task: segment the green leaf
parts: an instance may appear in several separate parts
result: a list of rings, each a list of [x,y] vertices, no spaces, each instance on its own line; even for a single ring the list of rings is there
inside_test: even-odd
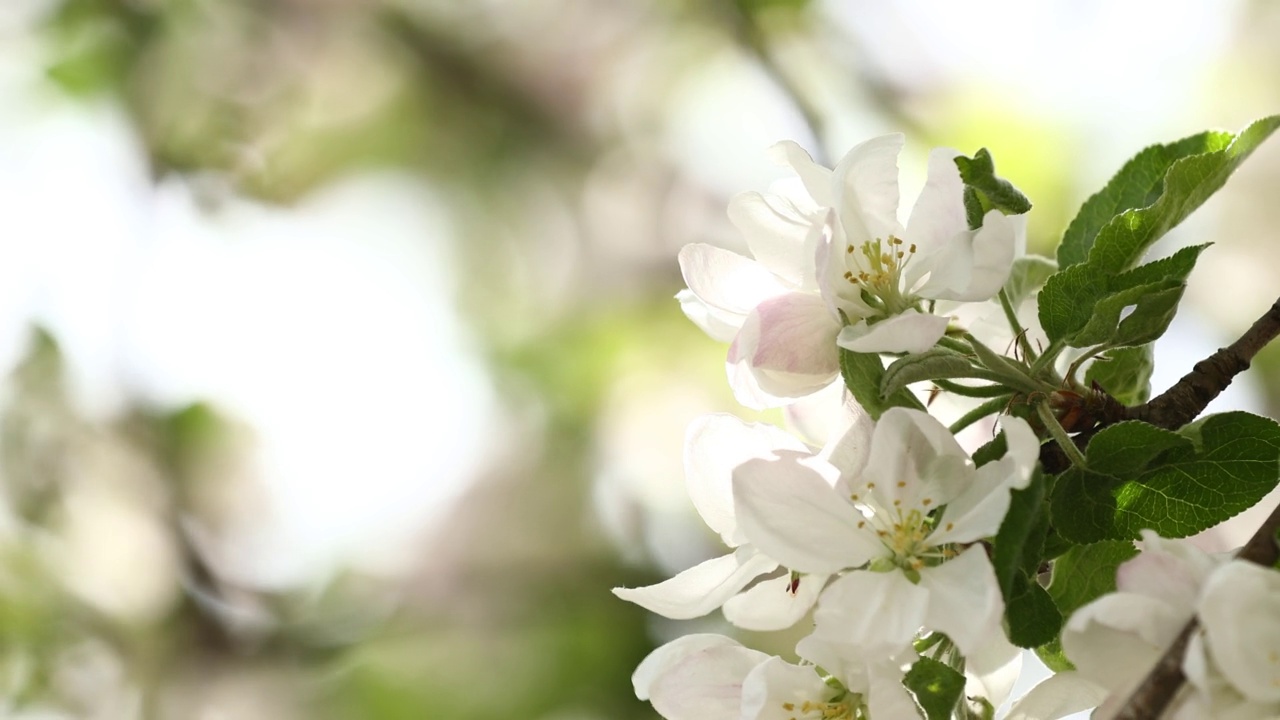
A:
[[[1133,542],[1115,540],[1076,546],[1058,558],[1053,565],[1052,578],[1047,590],[1054,603],[1063,616],[1069,616],[1077,609],[1097,598],[1116,589],[1116,571],[1120,564],[1137,555],[1138,551]]]
[[[1051,494],[1050,510],[1053,527],[1066,539],[1081,545],[1107,539],[1120,540],[1136,539],[1143,528],[1151,528],[1164,537],[1185,537],[1215,525],[1254,505],[1274,487],[1280,474],[1280,426],[1272,420],[1240,411],[1210,416],[1175,433],[1138,422],[1124,422],[1104,428],[1092,440],[1086,450],[1087,468],[1071,468],[1058,477]]]
[[[973,377],[973,367],[968,358],[956,351],[941,347],[936,347],[925,352],[909,354],[894,361],[885,371],[881,381],[880,393],[882,398],[887,398],[905,389],[908,384],[920,381],[944,378]]]
[[[1009,638],[1012,643],[1023,648],[1033,648],[1052,641],[1057,635],[1063,623],[1063,616],[1045,589],[1036,582],[1020,575],[1015,585],[1013,595],[1006,604],[1006,619],[1008,623]]]
[[[950,720],[953,712],[962,698],[966,682],[963,674],[945,664],[932,658],[922,657],[914,663],[903,679],[903,684],[911,693],[927,720]]]
[[[1051,259],[1035,255],[1026,255],[1015,259],[1011,269],[1010,275],[1003,288],[1012,305],[1015,309],[1026,299],[1043,286],[1047,279],[1057,271],[1057,264]]]
[[[843,379],[854,398],[868,413],[874,419],[878,419],[884,411],[892,407],[906,407],[922,410],[926,409],[908,389],[900,389],[886,398],[881,396],[880,390],[885,372],[885,369],[879,355],[874,353],[858,353],[840,348],[840,366]]]
[[[1064,268],[1086,261],[1100,229],[1125,210],[1148,207],[1154,203],[1164,191],[1165,177],[1173,163],[1185,157],[1218,151],[1227,148],[1234,136],[1224,131],[1208,131],[1175,142],[1148,147],[1129,160],[1104,188],[1086,201],[1068,227],[1057,251],[1058,264]]]
[[[1003,429],[996,437],[979,448],[971,455],[976,467],[980,467],[990,462],[1002,458],[1007,452],[1007,441]]]
[[[1037,466],[1031,481],[1026,488],[1012,491],[1010,495],[1010,504],[994,540],[992,563],[1003,595],[1007,601],[1013,593],[1015,579],[1019,577],[1034,577],[1038,572],[1045,538],[1048,531],[1048,515],[1045,501],[1047,494],[1047,479]]]
[[[982,218],[986,211],[997,209],[1007,215],[1023,214],[1031,209],[1031,202],[1010,183],[996,175],[992,157],[986,148],[982,148],[971,158],[956,156],[955,161],[966,188],[965,202],[967,219],[971,228],[980,227]],[[974,215],[979,206],[970,201],[971,196],[976,197],[980,204],[981,214],[977,214],[976,223]]]
[[[1065,340],[1074,347],[1087,347],[1102,344],[1118,347],[1144,344],[1160,337],[1171,322],[1185,287],[1185,280],[1195,266],[1196,261],[1207,245],[1185,247],[1171,256],[1113,276],[1095,270],[1091,264],[1078,265],[1049,279],[1040,295],[1040,317],[1051,340]]]
[[[1095,382],[1120,403],[1129,406],[1146,402],[1150,395],[1150,380],[1154,367],[1152,346],[1148,344],[1140,346],[1114,349],[1099,357],[1090,365],[1085,375],[1086,384],[1090,385]]]
[[[1036,648],[1035,652],[1038,658],[1051,670],[1056,673],[1077,669],[1064,654],[1059,637],[1053,640]]]
[[[1189,215],[1223,185],[1243,160],[1280,126],[1280,116],[1273,116],[1257,121],[1236,136],[1228,133],[1206,133],[1175,143],[1163,150],[1149,148],[1132,161],[1102,193],[1103,198],[1092,197],[1068,231],[1057,257],[1062,270],[1047,280],[1040,296],[1040,321],[1051,341],[1069,339],[1094,317],[1095,305],[1108,295],[1157,282],[1155,277],[1140,283],[1132,279],[1117,287],[1111,279],[1134,266],[1152,244]],[[1128,204],[1146,200],[1146,205],[1128,208],[1104,221],[1103,216]],[[1132,337],[1141,337],[1152,333],[1151,327],[1134,327]],[[1156,293],[1170,289],[1167,283],[1151,289]],[[1144,320],[1137,325],[1159,326],[1155,321]],[[1160,302],[1167,304],[1172,294],[1168,294]],[[1131,344],[1142,344],[1130,337]],[[1081,340],[1075,346],[1086,346]]]

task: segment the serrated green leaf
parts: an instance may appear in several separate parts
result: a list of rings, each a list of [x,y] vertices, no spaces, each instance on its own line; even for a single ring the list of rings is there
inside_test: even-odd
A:
[[[993,160],[988,150],[982,147],[971,159],[960,155],[954,159],[966,188],[965,195],[966,214],[971,228],[980,227],[982,218],[986,211],[997,209],[1007,215],[1014,215],[1026,213],[1031,209],[1031,202],[1008,181],[996,175]],[[975,222],[974,214],[975,206],[969,198],[972,193],[980,200],[982,213],[978,215]]]
[[[1280,475],[1280,426],[1272,420],[1240,411],[1211,416],[1176,434],[1136,422],[1121,423],[1106,428],[1093,438],[1086,450],[1087,468],[1072,468],[1062,474],[1051,492],[1050,512],[1053,526],[1064,538],[1082,544],[1108,539],[1121,540],[1137,538],[1141,530],[1149,527],[1165,537],[1184,537],[1211,527],[1255,504],[1275,486]]]
[[[1063,622],[1063,617],[1045,589],[1033,580],[1019,575],[1015,584],[1013,595],[1006,604],[1006,616],[1010,641],[1019,647],[1026,648],[1034,648],[1049,642],[1056,638]]]
[[[1138,551],[1133,542],[1113,540],[1077,546],[1058,558],[1053,565],[1052,577],[1047,590],[1054,603],[1063,616],[1068,616],[1080,607],[1097,598],[1116,589],[1116,571],[1120,564],[1137,555]]]
[[[1026,299],[1045,284],[1047,279],[1057,271],[1057,264],[1051,259],[1035,255],[1026,255],[1016,259],[1012,265],[1009,277],[1003,288],[1012,306],[1016,308]]]
[[[936,347],[925,352],[909,354],[894,361],[885,371],[881,381],[880,393],[882,398],[890,397],[915,382],[947,378],[974,377],[974,368],[968,359],[960,353],[946,348]]]
[[[993,543],[992,563],[1003,595],[1007,601],[1011,598],[1017,576],[1032,577],[1038,572],[1044,541],[1048,531],[1048,516],[1046,502],[1047,482],[1045,477],[1038,467],[1026,488],[1010,492],[1010,504]]]
[[[1104,188],[1086,201],[1068,227],[1058,248],[1057,255],[1058,264],[1064,268],[1086,261],[1099,230],[1115,217],[1126,210],[1147,207],[1153,204],[1163,192],[1166,174],[1173,163],[1185,157],[1217,151],[1226,148],[1234,137],[1230,132],[1210,131],[1188,137],[1172,143],[1149,146],[1129,160]]]
[[[1052,340],[1064,339],[1073,347],[1087,347],[1102,344],[1118,347],[1145,344],[1161,336],[1172,320],[1185,287],[1185,281],[1207,244],[1184,248],[1170,256],[1120,274],[1095,273],[1092,265],[1078,265],[1049,279],[1039,298],[1042,324],[1049,321],[1046,332]]]
[[[874,419],[878,419],[884,411],[892,407],[907,407],[921,410],[925,409],[922,403],[907,389],[900,389],[887,397],[882,397],[880,391],[885,370],[879,355],[872,353],[857,353],[841,348],[839,353],[841,372],[845,384],[855,399],[868,413]]]
[[[910,691],[926,720],[950,720],[953,712],[962,698],[966,682],[963,674],[945,664],[931,658],[923,657],[915,662],[903,678],[903,685]]]
[[[1131,406],[1146,402],[1150,396],[1150,379],[1154,369],[1152,346],[1148,344],[1137,347],[1117,348],[1096,359],[1088,368],[1085,375],[1085,382],[1089,385],[1095,382],[1109,394],[1123,405]]]

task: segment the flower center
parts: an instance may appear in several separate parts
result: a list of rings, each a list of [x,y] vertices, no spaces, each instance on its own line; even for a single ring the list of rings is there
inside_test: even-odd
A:
[[[868,507],[857,492],[849,496],[862,509],[867,518],[859,523],[859,527],[869,524],[890,554],[872,562],[871,570],[887,571],[895,567],[904,570],[910,576],[924,567],[940,564],[955,554],[950,548],[933,546],[926,541],[934,530],[934,524],[928,516],[929,509],[934,503],[932,498],[921,498],[919,507],[903,510],[900,499],[894,500],[890,508]],[[867,482],[866,491],[873,491],[875,482]]]
[[[915,255],[917,249],[914,243],[904,247],[904,241],[891,234],[886,242],[878,239],[863,243],[860,247],[852,244],[847,245],[847,270],[843,276],[863,297],[865,301],[877,306],[888,314],[898,314],[914,306],[918,298],[902,291],[902,273]]]
[[[839,702],[829,701],[824,702],[804,701],[800,703],[790,702],[781,703],[782,708],[788,715],[788,720],[859,720],[867,716],[861,711],[864,706],[861,700],[861,696],[855,693],[846,695]]]

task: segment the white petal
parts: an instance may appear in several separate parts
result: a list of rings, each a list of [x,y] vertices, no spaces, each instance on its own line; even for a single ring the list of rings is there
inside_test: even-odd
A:
[[[986,642],[965,656],[965,670],[969,681],[966,687],[966,695],[980,695],[988,699],[996,707],[1001,706],[1008,697],[1021,672],[1023,652],[1009,641],[1001,631],[990,633]]]
[[[1117,588],[1122,591],[1135,592],[1159,599],[1189,616],[1193,613],[1200,593],[1211,572],[1223,562],[1209,555],[1185,539],[1167,539],[1159,537],[1154,531],[1142,530],[1141,554],[1120,565],[1117,571]]]
[[[869,667],[870,683],[868,709],[871,718],[900,718],[913,719],[919,717],[919,712],[913,699],[902,684],[903,672],[898,668],[886,663],[876,663]]]
[[[791,167],[799,177],[805,188],[819,207],[832,207],[835,201],[830,191],[831,170],[816,164],[806,150],[793,141],[782,141],[770,148],[770,153],[775,160]]]
[[[755,259],[793,288],[817,289],[814,263],[817,235],[812,232],[816,219],[808,217],[786,198],[778,195],[747,192],[735,196],[730,202],[728,208],[729,219],[742,233]]]
[[[730,414],[713,414],[694,419],[686,433],[684,460],[686,487],[691,501],[708,527],[719,534],[728,546],[735,547],[741,542],[734,513],[732,486],[733,469],[751,458],[774,458],[778,449],[804,454],[809,450],[801,441],[777,427],[763,423],[747,423]]]
[[[735,626],[751,631],[774,631],[789,628],[801,619],[813,606],[826,583],[828,576],[814,575],[805,575],[799,578],[798,585],[792,594],[792,577],[787,573],[777,578],[761,582],[725,602],[723,609],[726,619]]]
[[[834,642],[846,642],[863,649],[868,656],[880,653],[895,653],[907,647],[924,624],[929,603],[929,590],[910,582],[898,571],[882,572],[854,571],[834,581],[821,596],[815,615],[815,636]]]
[[[946,633],[964,655],[974,652],[990,640],[991,636],[1001,632],[1000,621],[1004,608],[1001,592],[992,567],[983,546],[974,545],[960,555],[938,566],[925,568],[920,571],[920,586],[929,591],[929,603],[925,626]]]
[[[985,216],[983,227],[977,230],[958,233],[934,255],[922,259],[921,266],[930,269],[929,279],[916,290],[916,294],[926,298],[972,302],[990,299],[996,295],[1008,279],[1020,236],[1025,236],[1025,215],[1007,216],[997,210],[992,210]]]
[[[679,301],[682,312],[711,338],[721,342],[731,342],[737,334],[741,325],[745,321],[745,317],[714,309],[698,298],[691,290],[686,289],[678,292],[675,297]]]
[[[637,667],[632,676],[632,682],[637,698],[641,700],[648,700],[651,685],[656,677],[669,671],[671,667],[683,661],[686,657],[710,648],[724,646],[742,647],[737,641],[723,635],[715,634],[690,634],[667,643],[652,651]]]
[[[741,548],[735,553],[708,560],[684,571],[672,578],[658,584],[639,588],[614,588],[613,593],[620,598],[632,602],[660,615],[674,619],[687,619],[703,616],[722,605],[755,578],[776,568],[777,563],[749,548]]]
[[[838,691],[826,685],[813,667],[802,667],[785,662],[781,658],[773,657],[755,667],[744,681],[742,697],[742,720],[792,720],[797,717],[796,709],[786,710],[784,703],[792,705],[797,708],[809,703],[820,703],[831,699]]]
[[[1010,449],[1002,459],[988,463],[975,471],[971,480],[960,495],[949,501],[942,522],[928,540],[929,544],[935,546],[953,542],[971,542],[994,535],[1002,522],[1010,504],[1010,490],[1023,488],[1028,484],[1032,467],[1035,461],[1027,456],[1028,451],[1038,454],[1038,446],[1033,432],[1024,420],[1007,417],[1004,421]]]
[[[823,447],[848,427],[854,413],[866,414],[864,410],[852,399],[843,383],[836,380],[825,388],[813,394],[800,398],[783,408],[784,426],[788,431],[796,434],[810,444]]]
[[[752,669],[769,658],[766,654],[743,647],[722,645],[691,654],[655,678],[650,688],[650,698],[654,708],[667,720],[740,720],[742,682]]]
[[[1055,674],[1037,685],[1013,705],[1006,720],[1055,720],[1093,707],[1105,700],[1108,694],[1107,688],[1090,681],[1075,672],[1066,671]]]
[[[832,172],[833,196],[837,198],[836,208],[848,242],[859,246],[864,242],[876,239],[887,240],[890,235],[901,237],[904,233],[898,219],[899,193],[897,160],[904,143],[904,135],[896,133],[871,139],[852,148]]]
[[[842,328],[835,342],[840,346],[855,352],[872,353],[920,353],[932,348],[945,333],[950,319],[941,316],[911,311],[886,318],[870,326],[865,320]]]
[[[960,153],[950,148],[935,148],[929,155],[927,180],[912,210],[905,231],[905,240],[916,245],[920,256],[928,256],[957,234],[969,230],[963,202],[963,183],[954,159]]]
[[[860,566],[886,550],[869,527],[859,528],[862,517],[853,506],[837,494],[826,479],[792,457],[770,462],[758,460],[749,461],[734,471],[734,491],[736,515],[744,535],[756,548],[793,570],[823,575],[832,574],[844,568]]]
[[[1233,561],[1216,570],[1209,578],[1202,593],[1199,614],[1211,655],[1230,682],[1252,701],[1270,703],[1280,702],[1280,575],[1277,571],[1242,561]]]
[[[948,429],[928,413],[904,408],[892,408],[884,413],[876,425],[863,475],[877,504],[883,508],[901,507],[904,511],[912,509],[931,509],[950,502],[968,482],[971,471],[966,466],[968,457]]]
[[[865,486],[860,480],[870,453],[875,423],[862,407],[857,407],[857,412],[849,417],[844,432],[831,440],[821,451],[820,456],[840,471],[839,480],[836,485],[836,490],[847,496]]]
[[[1134,593],[1121,592],[1105,595],[1075,611],[1064,626],[1061,639],[1064,652],[1087,679],[1114,689],[1128,689],[1147,673],[1190,617],[1189,613],[1178,612],[1166,602]]]
[[[689,289],[712,310],[743,317],[764,300],[786,291],[785,287],[760,263],[733,252],[706,244],[697,243],[684,246],[679,253],[679,262],[683,276]],[[731,324],[728,316],[722,316],[722,320]]]

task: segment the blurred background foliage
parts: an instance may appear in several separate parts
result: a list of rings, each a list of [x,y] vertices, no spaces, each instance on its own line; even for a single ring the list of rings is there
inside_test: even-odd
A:
[[[0,299],[0,357],[8,374],[0,423],[0,715],[27,718],[649,718],[652,710],[632,697],[629,673],[654,644],[694,629],[726,630],[720,619],[666,623],[612,597],[609,587],[654,582],[717,551],[683,497],[681,451],[684,424],[703,411],[737,412],[722,376],[723,350],[684,320],[671,296],[682,286],[674,254],[687,241],[743,247],[723,215],[729,196],[781,177],[763,152],[773,141],[793,137],[830,163],[858,140],[896,129],[908,133],[905,198],[919,186],[929,146],[990,147],[1001,172],[1032,197],[1031,246],[1047,254],[1082,200],[1140,147],[1217,126],[1235,129],[1280,107],[1280,6],[1260,0],[1105,3],[983,1],[947,4],[780,0],[477,0],[10,0],[0,16],[0,187],[8,219],[0,235],[9,288]],[[1155,251],[1213,239],[1174,331],[1158,355],[1157,391],[1247,326],[1279,288],[1280,148],[1266,145],[1222,194]],[[1273,414],[1280,399],[1280,354],[1268,351],[1251,381],[1219,402]]]

